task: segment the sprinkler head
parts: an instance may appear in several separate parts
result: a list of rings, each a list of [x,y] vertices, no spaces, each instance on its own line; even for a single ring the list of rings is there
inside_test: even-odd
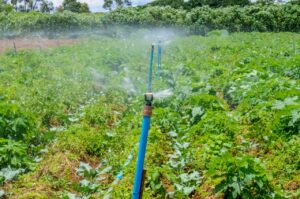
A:
[[[153,93],[145,93],[144,97],[145,95],[145,99],[146,105],[152,105],[153,97]]]

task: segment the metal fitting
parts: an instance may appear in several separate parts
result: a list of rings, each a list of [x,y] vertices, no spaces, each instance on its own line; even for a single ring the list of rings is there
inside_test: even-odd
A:
[[[151,106],[153,101],[153,93],[147,93],[144,95],[146,104],[147,105]]]
[[[146,105],[144,107],[144,116],[151,116],[152,114],[152,106]]]

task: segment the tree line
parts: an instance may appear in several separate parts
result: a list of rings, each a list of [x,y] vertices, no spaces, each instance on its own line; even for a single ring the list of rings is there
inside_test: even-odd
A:
[[[55,9],[52,1],[50,0],[0,0],[0,12],[9,12],[13,11],[20,12],[27,12],[38,11],[44,13],[51,13],[55,11]],[[89,13],[90,11],[88,4],[79,2],[76,0],[64,0],[62,4],[62,5],[57,8],[56,9],[57,12],[61,12],[65,10],[66,10],[77,13]]]
[[[243,6],[233,6],[214,8],[207,6],[196,7],[191,10],[177,9],[168,6],[162,7],[158,6],[144,7],[121,8],[113,11],[103,16],[102,23],[110,25],[121,25],[153,27],[171,27],[184,29],[188,32],[205,35],[209,31],[217,29],[225,29],[231,32],[249,31],[272,32],[289,31],[296,32],[300,32],[300,5],[298,4],[289,3],[282,5],[273,4],[271,5],[258,5],[258,4]]]
[[[19,36],[29,34],[32,32],[41,32],[52,33],[78,30],[87,31],[98,29],[109,30],[113,27],[124,27],[130,29],[134,26],[145,27],[168,27],[177,28],[191,34],[199,34],[206,35],[209,31],[219,29],[225,29],[231,32],[245,31],[276,32],[286,31],[291,32],[300,32],[300,5],[289,3],[282,5],[250,5],[242,7],[238,6],[233,6],[217,8],[212,8],[208,6],[197,7],[191,10],[176,9],[169,6],[163,7],[156,6],[121,8],[105,14],[79,14],[71,12],[57,12],[53,14],[45,14],[38,12],[25,13],[21,12],[0,13],[0,37],[5,34],[10,35],[13,33]]]
[[[258,0],[254,1],[248,0],[155,0],[142,7],[157,6],[162,7],[169,6],[173,8],[178,9],[190,10],[199,7],[208,6],[214,8],[233,6],[237,5],[242,7],[245,6],[255,4],[261,4],[263,5],[279,3],[290,2],[298,4],[300,3],[300,0]],[[110,10],[113,8],[117,8],[128,7],[132,5],[132,2],[129,0],[104,0],[104,4],[103,7]]]
[[[77,13],[89,13],[90,9],[87,3],[82,3],[75,0],[64,0],[61,6],[55,9],[51,0],[0,0],[0,12],[3,11],[10,12],[14,10],[17,11],[22,12],[39,11],[45,13],[50,13],[55,11],[60,12],[66,10]],[[145,5],[139,7],[148,7],[157,6],[162,7],[169,6],[173,8],[178,9],[191,10],[198,7],[208,6],[212,8],[226,7],[231,6],[241,6],[241,7],[253,4],[260,4],[264,5],[269,4],[273,4],[276,2],[285,2],[285,0],[258,0],[254,2],[250,0],[155,0]],[[132,0],[104,0],[103,8],[110,11],[116,8],[132,7]],[[289,2],[296,4],[300,4],[300,0],[290,0]]]

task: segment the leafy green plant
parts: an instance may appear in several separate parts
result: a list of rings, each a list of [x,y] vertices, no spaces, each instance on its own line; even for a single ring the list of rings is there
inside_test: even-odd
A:
[[[106,178],[102,176],[106,174],[113,168],[109,166],[105,168],[102,168],[101,164],[96,168],[91,167],[88,163],[80,162],[79,166],[76,170],[76,174],[79,176],[83,177],[83,178],[80,182],[75,184],[75,190],[80,193],[76,195],[68,192],[67,193],[63,193],[61,197],[70,199],[75,198],[79,198],[83,199],[86,198],[90,198],[92,194],[98,192],[101,185],[101,184],[98,182],[106,179]]]
[[[97,170],[92,168],[89,164],[82,162],[80,162],[80,164],[78,168],[76,174],[77,172],[77,175],[86,177],[87,178],[95,178],[98,172],[97,171]]]
[[[166,194],[166,190],[161,181],[161,173],[157,171],[153,173],[148,179],[149,185],[151,189],[156,195],[160,195],[162,196]]]
[[[36,126],[35,121],[32,115],[21,110],[20,107],[15,104],[11,103],[0,103],[0,137],[5,138],[20,140],[30,141],[36,137],[37,136],[36,131]]]
[[[84,179],[85,180],[80,181],[77,187],[76,186],[76,190],[80,192],[81,193],[83,194],[81,195],[87,196],[94,193],[99,189],[100,185],[94,183],[88,180]]]
[[[218,134],[223,133],[229,136],[233,137],[234,135],[238,130],[237,122],[233,115],[228,115],[224,112],[220,111],[208,111],[202,118],[198,123],[191,127],[190,131],[195,134]]]
[[[0,170],[0,178],[2,179],[2,183],[11,181],[12,180],[17,176],[20,174],[24,173],[25,171],[25,169],[13,169],[10,167],[6,167],[8,168],[4,168]]]
[[[176,183],[175,184],[176,189],[175,194],[174,196],[182,194],[185,196],[190,196],[195,190],[199,185],[201,181],[200,173],[196,171],[194,171],[190,173],[184,173],[180,174],[178,178],[178,182]]]
[[[213,158],[219,157],[231,150],[232,147],[233,149],[233,144],[229,137],[223,134],[208,134],[206,140],[205,138],[204,150],[201,154],[201,155],[206,166]]]
[[[246,198],[269,197],[275,197],[275,193],[272,186],[270,184],[265,171],[258,161],[248,156],[236,157],[233,156],[228,152],[223,155],[212,160],[209,166],[208,175],[214,178],[217,178],[220,182],[215,188],[215,193],[222,192],[226,198]]]
[[[277,112],[275,116],[275,119],[273,125],[273,130],[279,134],[287,135],[288,136],[295,135],[299,135],[300,131],[300,110],[299,106],[289,106],[285,108],[282,107],[282,110]]]
[[[218,110],[222,111],[227,109],[227,105],[226,104],[223,100],[219,99],[215,96],[207,94],[195,94],[186,99],[183,103],[183,115],[187,115],[189,116],[191,125],[199,122],[206,111],[211,110],[218,111]]]
[[[4,168],[9,166],[13,168],[30,168],[33,162],[31,158],[27,155],[27,146],[21,142],[19,142],[11,140],[7,140],[4,144],[0,146],[0,168]]]
[[[166,133],[172,130],[172,129],[176,129],[177,124],[181,122],[177,119],[180,118],[180,114],[171,110],[170,108],[157,108],[156,110],[156,114],[153,115],[153,125],[156,126],[161,127],[159,128],[163,131],[162,132]]]

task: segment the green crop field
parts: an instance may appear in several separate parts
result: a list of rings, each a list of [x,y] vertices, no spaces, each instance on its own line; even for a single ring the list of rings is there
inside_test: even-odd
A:
[[[8,49],[0,57],[0,195],[6,198],[60,198],[67,199],[96,198],[114,199],[131,198],[142,120],[142,112],[147,79],[150,44],[158,40],[157,35],[163,35],[162,71],[153,77],[154,103],[153,115],[149,134],[145,165],[147,172],[145,183],[144,199],[163,198],[300,198],[300,35],[296,33],[229,33],[225,31],[213,31],[204,36],[177,36],[168,30],[158,33],[140,30],[127,37],[117,37],[95,36],[79,40],[76,45],[37,50],[21,50],[16,52]],[[154,75],[157,66],[155,61],[154,66]]]

